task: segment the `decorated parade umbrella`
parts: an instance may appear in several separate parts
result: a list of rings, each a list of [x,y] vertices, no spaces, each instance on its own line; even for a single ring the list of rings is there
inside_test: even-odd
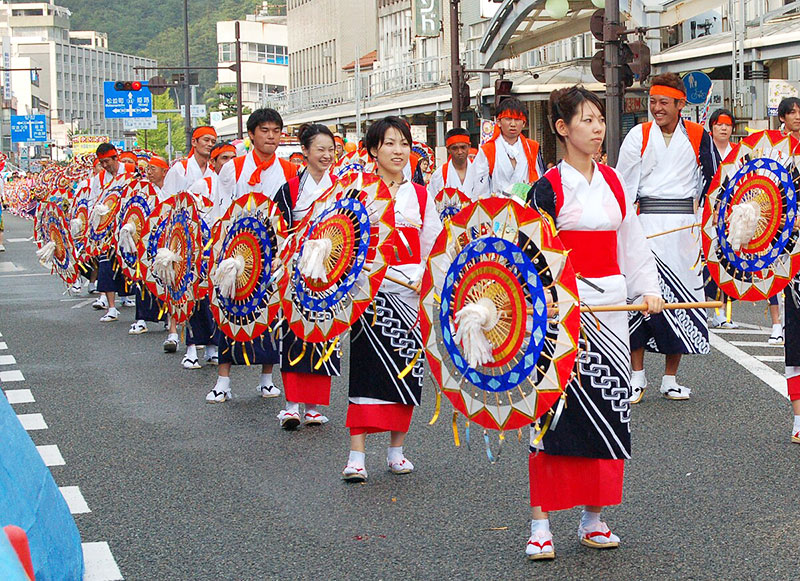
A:
[[[85,263],[92,258],[86,251],[86,236],[88,229],[90,204],[88,198],[84,196],[80,196],[75,199],[71,207],[69,225],[75,248],[76,257],[81,264]]]
[[[126,185],[122,179],[116,179],[109,188],[105,190],[94,206],[89,209],[88,224],[86,236],[86,252],[91,256],[99,256],[104,255],[116,245],[115,238],[116,234],[117,218],[124,198]]]
[[[348,174],[367,173],[372,173],[374,164],[370,160],[365,150],[356,150],[354,151],[345,153],[331,168],[331,173],[340,178]]]
[[[420,158],[427,158],[430,166],[428,170],[433,171],[435,168],[435,154],[433,150],[430,146],[423,142],[414,141],[412,145],[412,152],[416,154]]]
[[[436,195],[435,200],[436,209],[442,222],[450,218],[472,202],[469,197],[456,188],[445,187]]]
[[[119,264],[128,280],[132,281],[141,280],[141,270],[138,266],[139,262],[139,254],[138,247],[143,230],[157,199],[157,195],[153,185],[149,181],[133,180],[127,185],[127,191],[120,209],[116,239],[116,253]]]
[[[800,270],[800,247],[797,243],[797,187],[800,182],[800,171],[797,166],[800,157],[795,153],[799,143],[795,138],[776,131],[762,131],[744,138],[733,153],[721,164],[710,186],[703,212],[702,242],[709,272],[724,293],[733,298],[753,301],[762,300],[775,295],[785,288]]]
[[[200,221],[193,195],[187,192],[181,192],[157,205],[151,213],[141,237],[140,252],[148,254],[148,265],[140,269],[146,284],[155,295],[164,302],[165,307],[178,324],[184,323],[193,312],[200,280],[199,273],[202,245]],[[154,215],[163,222],[154,222]]]
[[[281,299],[284,315],[292,332],[301,340],[313,343],[334,341],[352,326],[373,300],[384,278],[393,247],[394,206],[390,192],[384,182],[374,174],[350,174],[337,182],[314,206],[287,243],[283,262],[286,266],[280,279]]]
[[[280,307],[280,301],[276,269],[280,268],[279,253],[286,240],[286,224],[277,206],[265,195],[256,192],[237,198],[216,225],[215,234],[211,248],[210,271],[211,288],[210,297],[211,311],[222,332],[234,342],[248,342],[264,334],[275,319]]]
[[[454,406],[471,421],[489,429],[508,430],[521,428],[542,417],[561,396],[573,371],[579,338],[580,310],[575,275],[567,259],[567,253],[555,235],[549,221],[530,208],[502,198],[489,198],[472,204],[450,219],[434,245],[422,280],[420,318],[423,341],[432,376]],[[549,301],[558,307],[559,317],[548,321],[547,305]]]
[[[67,285],[75,282],[79,275],[78,263],[76,259],[74,246],[67,219],[60,205],[54,202],[44,202],[39,205],[35,218],[34,225],[35,240],[38,246],[37,255],[41,264],[62,278]]]

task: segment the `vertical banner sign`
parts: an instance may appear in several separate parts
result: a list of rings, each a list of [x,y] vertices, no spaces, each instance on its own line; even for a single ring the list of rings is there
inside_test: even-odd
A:
[[[441,0],[414,0],[415,37],[436,37],[440,35],[441,21]]]
[[[2,76],[3,90],[3,100],[9,102],[12,100],[11,80],[11,72],[7,69],[11,68],[11,51],[10,38],[5,35],[2,39],[2,65],[4,69]]]

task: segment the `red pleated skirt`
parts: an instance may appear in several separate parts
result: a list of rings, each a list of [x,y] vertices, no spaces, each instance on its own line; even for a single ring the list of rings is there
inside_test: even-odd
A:
[[[305,373],[288,372],[282,370],[281,374],[286,400],[290,402],[314,405],[321,405],[330,406],[331,377],[324,375]]]
[[[788,394],[790,401],[795,401],[800,400],[800,376],[793,376],[787,378],[787,384]]]
[[[602,459],[554,455],[541,452],[530,454],[529,461],[530,489],[530,498],[531,506],[539,506],[544,512],[562,510],[584,505],[595,506],[608,506],[621,504],[624,472],[624,460]]]
[[[408,432],[415,406],[398,403],[386,404],[357,404],[349,403],[345,427],[351,428],[351,435],[357,435],[363,433],[374,433],[387,431]]]

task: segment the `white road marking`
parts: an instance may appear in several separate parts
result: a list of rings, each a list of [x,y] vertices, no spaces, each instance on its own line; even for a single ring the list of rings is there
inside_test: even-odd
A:
[[[0,350],[6,350],[7,348],[7,343],[4,342],[0,342]]]
[[[37,273],[13,274],[4,274],[0,275],[0,278],[25,277],[44,276],[52,276],[52,274],[48,272],[41,272]]]
[[[12,355],[4,355],[0,356],[0,365],[8,365],[15,364],[16,360],[14,356]]]
[[[731,334],[754,335],[763,335],[768,337],[770,333],[769,329],[765,330],[761,329],[713,329],[713,334]]]
[[[781,362],[785,361],[785,357],[782,355],[755,355],[755,358],[761,361],[766,362]]]
[[[82,543],[85,568],[83,581],[121,581],[123,578],[109,547],[108,543],[104,542],[93,542],[91,543]]]
[[[85,300],[81,297],[70,297],[72,298],[68,298],[60,299],[60,302],[73,302]]]
[[[61,486],[59,489],[67,504],[70,510],[71,514],[83,514],[91,512],[78,486]]]
[[[24,381],[24,377],[21,371],[17,370],[13,370],[9,371],[0,371],[0,382],[9,382]]]
[[[81,308],[93,302],[96,299],[88,298],[90,299],[81,300],[83,301],[75,304],[76,305],[71,306],[71,309],[76,309]]]
[[[7,242],[13,242],[11,243],[18,242],[25,242],[33,240],[30,238],[8,238],[4,241]]]
[[[49,429],[41,413],[30,413],[28,414],[18,414],[17,417],[25,430],[27,431],[42,430]]]
[[[16,266],[13,262],[0,262],[0,272],[15,272],[27,270],[24,268]]]
[[[709,336],[711,345],[719,351],[743,367],[784,397],[788,399],[787,385],[784,376],[779,373],[761,361],[752,356],[713,333]]]
[[[765,341],[729,341],[732,345],[739,346],[765,347],[768,348],[782,348],[785,346],[782,344],[770,344]]]
[[[57,445],[42,445],[36,447],[46,466],[58,466],[66,464]]]
[[[31,403],[36,402],[32,394],[30,389],[19,389],[17,390],[9,390],[4,392],[7,399],[10,404],[14,404]]]

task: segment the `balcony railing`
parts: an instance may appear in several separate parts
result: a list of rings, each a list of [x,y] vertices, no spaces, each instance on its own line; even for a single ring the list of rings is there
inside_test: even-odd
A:
[[[355,74],[342,82],[317,85],[293,89],[286,92],[266,96],[262,101],[263,106],[274,108],[286,114],[328,107],[355,101],[358,84],[360,82],[360,99],[366,104],[377,98],[427,88],[432,88],[448,83],[450,78],[450,61],[449,56],[413,60],[378,67],[373,70],[362,72],[356,80]]]

